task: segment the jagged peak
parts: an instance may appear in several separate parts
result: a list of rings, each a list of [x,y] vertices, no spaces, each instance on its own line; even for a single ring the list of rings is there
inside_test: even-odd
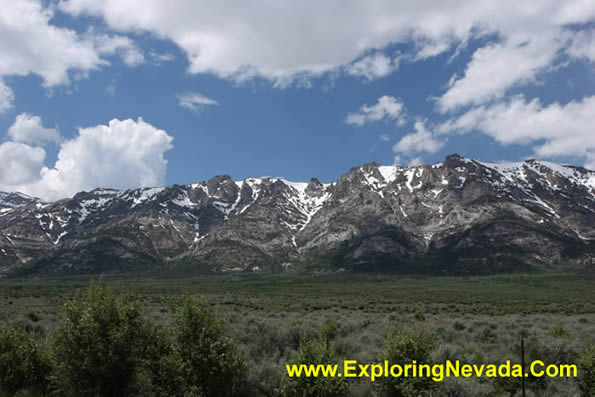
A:
[[[318,196],[323,194],[324,192],[324,186],[317,178],[313,177],[312,177],[307,185],[305,189],[305,193],[312,196]]]
[[[523,179],[523,173],[528,169],[539,172],[540,166],[573,182],[595,190],[595,171],[579,166],[557,163],[533,158],[514,162],[486,162],[467,158],[455,153],[446,156],[443,163],[421,165],[417,166],[383,165],[375,161],[368,162],[362,166],[354,167],[335,182],[328,184],[321,183],[317,178],[313,178],[308,182],[297,182],[278,177],[264,176],[257,178],[246,178],[241,181],[233,181],[230,175],[225,174],[217,175],[207,181],[186,185],[172,185],[168,187],[144,187],[122,190],[111,188],[98,188],[88,191],[80,191],[71,198],[76,201],[86,200],[96,197],[120,197],[132,199],[137,196],[153,197],[157,191],[178,187],[182,188],[201,189],[208,195],[214,193],[219,185],[225,186],[226,190],[234,190],[241,191],[245,185],[253,189],[258,189],[264,183],[274,184],[279,182],[292,187],[301,192],[309,194],[319,189],[324,189],[341,181],[362,181],[374,182],[379,186],[385,186],[399,179],[399,174],[405,174],[411,170],[416,169],[438,168],[457,169],[461,171],[465,168],[482,166],[496,171],[509,179]],[[0,192],[0,200],[4,200],[8,197],[34,202],[44,202],[40,199],[20,192]]]
[[[25,199],[29,199],[42,201],[41,200],[41,199],[18,191],[14,192],[4,192],[0,191],[0,198],[9,197],[9,196],[18,197]]]
[[[0,192],[0,208],[4,209],[21,207],[29,205],[38,203],[42,203],[42,200],[38,198],[19,192]]]
[[[230,184],[234,183],[230,175],[226,174],[221,174],[223,175],[217,175],[213,177],[207,181],[207,185],[210,189],[213,186],[221,184]]]

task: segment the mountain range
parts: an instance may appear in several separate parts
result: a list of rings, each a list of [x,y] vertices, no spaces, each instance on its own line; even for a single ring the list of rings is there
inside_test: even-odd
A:
[[[333,183],[323,184],[313,177],[307,184],[274,177],[249,178],[234,182],[229,175],[220,175],[196,184],[122,190],[102,188],[76,194],[71,198],[49,203],[20,193],[0,193],[0,276],[43,274],[66,274],[152,271],[194,273],[211,272],[276,272],[296,270],[376,271],[443,274],[477,274],[589,267],[595,265],[595,172],[579,167],[534,160],[512,163],[486,163],[450,154],[442,163],[409,167],[387,166],[371,163],[353,168]]]

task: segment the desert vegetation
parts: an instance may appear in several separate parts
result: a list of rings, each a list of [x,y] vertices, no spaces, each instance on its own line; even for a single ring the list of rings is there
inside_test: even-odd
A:
[[[524,336],[526,361],[538,359],[548,363],[578,363],[578,378],[527,378],[527,396],[592,396],[595,389],[595,303],[592,279],[585,275],[522,275],[473,278],[422,278],[369,275],[321,275],[297,277],[212,276],[192,279],[144,279],[131,276],[90,281],[84,278],[0,281],[0,390],[5,395],[41,396],[45,395],[138,396],[371,396],[520,396],[520,379],[450,378],[438,383],[427,379],[380,379],[372,383],[369,379],[287,378],[284,366],[288,363],[341,363],[345,358],[363,363],[412,361],[431,363],[457,359],[469,364],[520,362],[520,337]]]

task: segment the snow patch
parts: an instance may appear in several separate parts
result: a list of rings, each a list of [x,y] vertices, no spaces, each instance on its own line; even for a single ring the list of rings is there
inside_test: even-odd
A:
[[[188,196],[187,192],[184,191],[174,199],[173,198],[172,203],[180,207],[182,207],[191,208],[196,206],[196,204],[191,201]]]
[[[154,198],[156,195],[164,190],[164,188],[145,188],[147,189],[142,189],[139,196],[137,197],[132,197],[133,201],[131,207],[132,208],[134,208],[144,202]]]

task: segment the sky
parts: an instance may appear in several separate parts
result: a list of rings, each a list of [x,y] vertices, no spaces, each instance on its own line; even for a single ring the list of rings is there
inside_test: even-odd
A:
[[[298,182],[315,177],[330,183],[351,168],[372,161],[403,166],[436,163],[453,153],[485,161],[519,161],[529,158],[546,159],[595,169],[595,2],[591,0],[519,0],[364,1],[342,0],[288,2],[283,0],[270,1],[132,0],[0,0],[0,191],[18,191],[53,201],[96,187],[127,188],[193,183],[226,173],[236,181],[248,177],[281,176]]]

